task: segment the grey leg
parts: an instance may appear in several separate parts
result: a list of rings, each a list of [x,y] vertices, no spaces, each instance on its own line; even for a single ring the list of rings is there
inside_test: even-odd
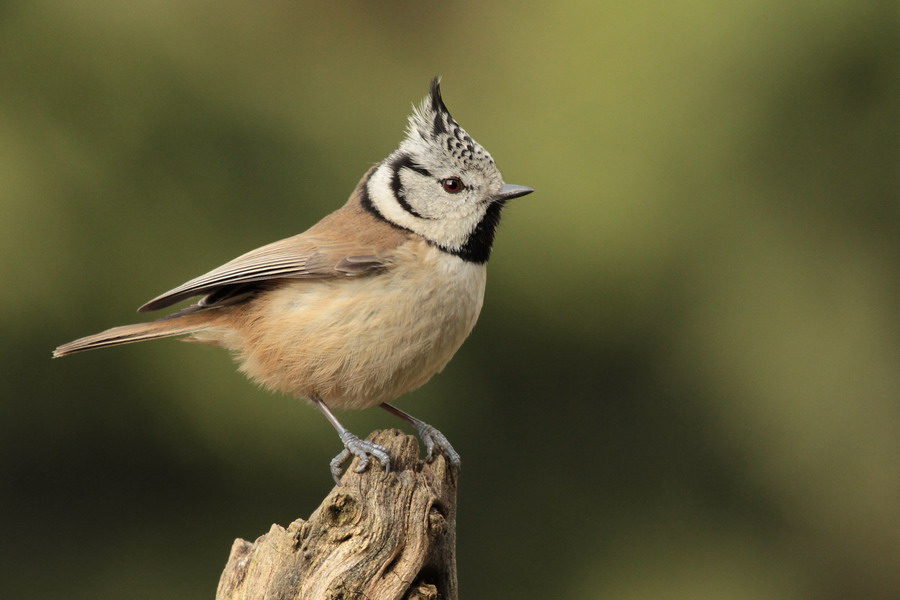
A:
[[[455,467],[459,468],[461,463],[460,457],[444,435],[439,431],[433,427],[407,413],[387,403],[382,403],[380,406],[390,413],[408,422],[416,429],[426,448],[426,459],[430,461],[433,457],[435,449],[442,450],[449,460]]]
[[[336,483],[340,486],[341,467],[346,460],[353,456],[359,457],[359,464],[355,470],[358,474],[367,468],[369,461],[369,455],[375,457],[382,465],[386,473],[390,470],[390,459],[386,448],[367,440],[362,440],[347,430],[337,419],[320,398],[314,397],[311,399],[335,429],[344,445],[344,449],[331,461],[330,466],[333,477]]]

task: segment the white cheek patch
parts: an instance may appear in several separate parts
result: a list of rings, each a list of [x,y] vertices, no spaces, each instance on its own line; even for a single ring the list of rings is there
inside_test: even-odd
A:
[[[445,193],[426,177],[414,174],[403,177],[406,201],[413,210],[421,216],[416,216],[403,207],[394,192],[392,185],[393,170],[387,160],[375,170],[368,183],[368,193],[373,206],[386,220],[420,235],[429,241],[449,250],[457,250],[464,245],[470,235],[485,214],[485,204],[473,204],[460,197],[459,203],[442,197]]]
[[[404,199],[423,219],[436,220],[446,218],[454,218],[457,213],[464,212],[468,199],[465,193],[454,195],[449,195],[441,189],[441,184],[433,177],[429,177],[414,173],[407,169],[402,169],[400,175]]]

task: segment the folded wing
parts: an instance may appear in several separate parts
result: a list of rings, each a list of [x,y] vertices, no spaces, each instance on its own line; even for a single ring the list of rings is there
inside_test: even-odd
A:
[[[210,295],[199,303],[204,306],[215,304],[227,298],[233,298],[246,284],[277,279],[350,277],[368,274],[389,266],[389,258],[384,251],[378,252],[374,247],[350,243],[335,242],[304,233],[272,243],[249,252],[205,274],[191,280],[153,299],[139,308],[139,313],[161,309],[191,297],[201,295]]]

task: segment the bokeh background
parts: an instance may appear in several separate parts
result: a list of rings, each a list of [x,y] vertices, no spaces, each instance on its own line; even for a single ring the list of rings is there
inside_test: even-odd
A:
[[[464,458],[459,511],[459,577],[464,598],[900,599],[900,11],[895,1],[618,2],[308,2],[304,1],[0,2],[0,501],[0,573],[6,598],[212,598],[232,541],[308,515],[332,486],[327,465],[340,446],[330,426],[309,405],[260,391],[237,373],[224,351],[166,340],[50,361],[50,350],[63,341],[140,318],[132,311],[144,301],[249,249],[301,231],[343,202],[363,172],[397,146],[410,105],[425,95],[431,76],[442,74],[445,100],[462,125],[492,152],[508,181],[538,190],[508,207],[494,249],[485,308],[475,332],[445,373],[398,403],[446,432]],[[347,425],[359,434],[399,424],[381,410],[343,415]]]

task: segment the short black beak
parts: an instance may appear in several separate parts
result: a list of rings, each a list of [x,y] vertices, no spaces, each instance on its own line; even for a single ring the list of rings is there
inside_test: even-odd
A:
[[[534,191],[531,187],[508,184],[504,184],[499,191],[493,198],[494,201],[503,201],[523,196],[531,193]]]

